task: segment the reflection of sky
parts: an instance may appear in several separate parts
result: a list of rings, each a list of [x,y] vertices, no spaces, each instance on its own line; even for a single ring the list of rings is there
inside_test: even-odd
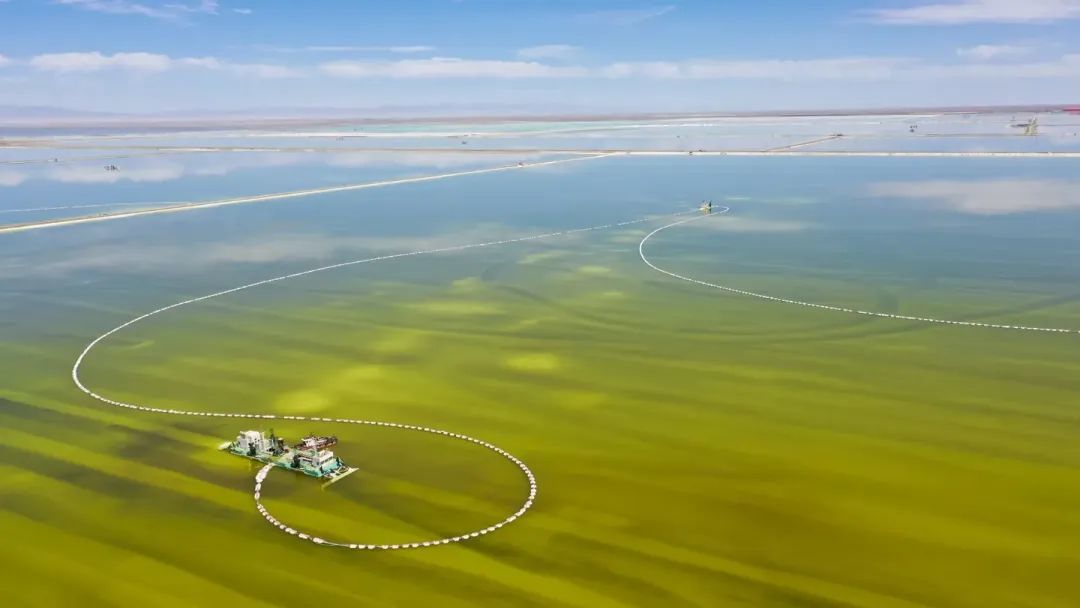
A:
[[[751,133],[733,132],[724,129],[666,127],[656,129],[606,130],[514,136],[363,137],[349,135],[337,136],[286,136],[274,134],[204,138],[200,137],[186,140],[168,139],[152,139],[135,142],[106,140],[98,142],[103,145],[190,146],[284,149],[314,148],[319,150],[354,149],[418,149],[461,150],[477,149],[516,150],[589,150],[604,149],[681,150],[704,149],[751,150],[768,148],[802,141],[806,136],[798,134]]]
[[[1023,179],[989,179],[974,181],[950,180],[937,180],[906,182],[882,182],[871,184],[867,190],[872,196],[930,202],[944,208],[964,213],[987,215],[1002,215],[1041,211],[1057,211],[1080,210],[1080,181]]]
[[[35,179],[67,183],[96,184],[124,182],[161,182],[172,181],[187,176],[223,176],[239,171],[253,169],[291,167],[306,169],[319,166],[345,168],[379,167],[383,168],[408,167],[450,168],[501,162],[510,165],[510,157],[498,155],[407,152],[395,153],[361,152],[312,153],[306,152],[268,152],[258,153],[230,152],[226,153],[208,153],[153,155],[118,159],[0,166],[0,186],[16,186],[26,181]],[[121,171],[106,171],[107,164],[122,167]]]
[[[59,277],[91,271],[120,272],[130,274],[160,273],[169,275],[208,271],[223,264],[264,265],[286,262],[304,262],[312,265],[376,255],[442,248],[469,243],[508,239],[531,235],[503,225],[492,224],[472,227],[452,234],[434,235],[398,235],[339,236],[310,232],[281,232],[241,238],[234,242],[218,242],[195,248],[182,243],[132,245],[121,243],[100,244],[86,249],[77,257],[41,262],[28,266],[16,258],[0,262],[0,278],[20,276],[30,269],[35,275]]]
[[[7,147],[0,145],[0,167],[6,166],[10,164],[20,164],[27,161],[34,163],[41,162],[49,162],[55,160],[75,159],[92,157],[111,156],[145,155],[150,153],[146,150],[118,148],[103,149],[93,148],[88,149],[55,147]],[[101,141],[102,145],[113,145],[113,142]]]
[[[905,152],[1009,152],[1080,151],[1080,136],[1056,133],[1052,134],[1044,133],[1034,137],[1016,135],[992,137],[925,137],[921,136],[877,137],[846,137],[819,143],[803,148],[808,151],[882,151]]]
[[[775,295],[836,304],[875,307],[874,294],[886,299],[905,290],[939,290],[942,303],[978,292],[987,298],[982,306],[993,307],[995,294],[1010,292],[1038,297],[1074,298],[1080,273],[1080,183],[1074,177],[1076,161],[1068,159],[802,158],[760,158],[728,167],[742,169],[738,175],[716,174],[719,189],[732,192],[732,196],[716,196],[732,207],[731,216],[693,223],[696,229],[666,231],[651,245],[660,265],[705,280],[752,289],[757,285]],[[866,299],[838,303],[833,289],[861,291]],[[671,179],[688,179],[685,172],[669,168]]]
[[[136,203],[202,200],[358,183],[398,177],[508,165],[540,158],[531,154],[505,155],[395,152],[287,153],[268,152],[262,153],[228,152],[143,156],[125,159],[13,165],[0,165],[0,211],[4,216],[0,223],[50,218],[83,213],[77,209],[60,210],[55,207],[79,207],[107,211],[100,205],[129,206]],[[43,209],[24,216],[11,210]],[[107,171],[105,165],[115,164],[120,170]]]
[[[662,233],[649,253],[666,266],[708,280],[753,288],[756,280],[778,281],[783,295],[829,300],[828,291],[813,292],[819,281],[841,281],[870,300],[852,303],[871,306],[874,295],[900,286],[935,285],[947,290],[950,281],[980,284],[990,293],[1003,284],[1041,294],[1064,294],[1080,281],[1080,215],[1071,177],[1076,163],[1066,159],[730,158],[680,157],[612,157],[534,170],[490,174],[259,204],[140,218],[0,236],[0,295],[0,312],[34,315],[35,298],[68,299],[75,288],[98,303],[135,311],[249,281],[351,259],[586,226],[692,209],[706,197],[732,206],[731,216],[708,219]],[[556,249],[589,261],[588,250],[615,254],[630,290],[651,276],[635,262],[637,241],[647,232],[644,225],[547,242],[489,249],[474,257],[453,254],[341,271],[264,294],[290,292],[313,298],[336,284],[336,277],[375,277],[404,283],[439,274],[443,267],[514,277],[516,252]]]

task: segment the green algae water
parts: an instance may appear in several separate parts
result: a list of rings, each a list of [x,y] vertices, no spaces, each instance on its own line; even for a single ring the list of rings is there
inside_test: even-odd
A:
[[[709,197],[732,211],[664,231],[648,243],[650,260],[685,276],[782,297],[897,314],[1080,329],[1080,213],[1073,192],[1075,160],[839,158],[616,158],[276,202],[6,235],[0,240],[0,528],[9,548],[0,559],[0,599],[13,605],[297,605],[314,597],[340,605],[541,606],[1071,606],[1080,590],[1073,574],[1080,563],[1080,340],[1077,336],[962,328],[854,316],[746,298],[671,279],[644,266],[636,252],[641,237]],[[382,420],[442,428],[493,442],[529,463],[540,484],[536,505],[518,522],[471,542],[422,550],[379,553],[333,550],[298,541],[267,525],[250,500],[256,466],[215,449],[259,421],[170,417],[110,408],[81,394],[70,381],[71,364],[89,341],[130,318],[177,301],[316,266],[384,254],[503,239],[650,216],[656,222],[537,241],[358,265],[256,288],[164,313],[109,338],[87,358],[82,379],[106,397],[153,407]],[[360,471],[328,489],[305,477],[275,470],[264,485],[263,502],[282,522],[325,538],[362,543],[416,542],[466,532],[498,521],[518,508],[528,486],[515,466],[483,449],[442,438],[384,428],[273,420],[274,431],[291,439],[309,433],[338,435],[335,452]]]

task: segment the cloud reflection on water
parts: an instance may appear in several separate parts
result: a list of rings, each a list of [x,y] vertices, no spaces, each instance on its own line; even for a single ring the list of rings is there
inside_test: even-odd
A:
[[[540,228],[529,230],[497,224],[482,224],[444,234],[380,236],[338,236],[314,232],[269,234],[194,247],[190,244],[124,244],[94,245],[80,249],[75,255],[45,259],[40,254],[10,255],[0,258],[0,278],[14,278],[30,276],[59,276],[90,271],[126,274],[183,274],[200,273],[219,268],[222,264],[255,265],[307,262],[311,267],[373,256],[458,246],[466,244],[505,240],[547,232]],[[585,237],[581,235],[565,235],[558,240],[561,246]]]
[[[714,231],[725,232],[760,233],[776,233],[797,232],[808,230],[814,226],[810,223],[801,221],[746,217],[734,215],[726,215],[712,219],[690,223],[686,226]]]
[[[258,152],[190,153],[165,156],[147,156],[97,162],[75,162],[0,169],[0,187],[14,187],[31,180],[48,181],[73,184],[111,184],[123,182],[141,182],[156,183],[172,181],[187,177],[224,176],[238,171],[292,167],[322,166],[336,168],[424,168],[434,170],[483,165],[508,165],[513,163],[533,161],[540,155],[527,153],[517,154],[498,154],[418,152],[371,152],[361,151],[328,153],[306,152]],[[105,170],[104,164],[115,164],[120,168],[116,171]]]
[[[917,182],[878,182],[866,188],[869,195],[879,197],[931,201],[950,210],[977,215],[1003,215],[1044,211],[1064,211],[1080,209],[1080,182],[1064,180],[1040,179],[997,179],[976,181],[956,180],[936,180]]]

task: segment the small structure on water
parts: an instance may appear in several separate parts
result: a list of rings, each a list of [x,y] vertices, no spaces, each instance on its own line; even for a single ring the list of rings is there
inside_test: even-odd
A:
[[[1024,129],[1024,136],[1034,136],[1038,135],[1038,129],[1039,123],[1037,117],[1032,117],[1029,121],[1025,122],[1012,124],[1012,128]]]
[[[245,457],[275,466],[333,482],[358,470],[347,465],[329,449],[337,443],[337,437],[309,435],[293,446],[289,446],[283,438],[276,436],[272,429],[268,435],[260,431],[248,430],[238,434],[235,440],[221,445],[220,449],[236,455]]]

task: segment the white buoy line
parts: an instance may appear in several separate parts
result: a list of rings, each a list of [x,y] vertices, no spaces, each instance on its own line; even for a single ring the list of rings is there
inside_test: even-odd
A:
[[[129,320],[100,335],[88,344],[76,359],[72,369],[72,378],[76,386],[87,395],[111,406],[152,413],[187,416],[320,422],[374,426],[433,434],[474,444],[492,451],[517,466],[525,477],[529,488],[525,499],[511,515],[487,527],[453,536],[419,542],[392,544],[353,543],[325,540],[290,527],[273,517],[261,502],[262,485],[273,465],[268,465],[260,470],[256,476],[254,498],[257,509],[271,525],[292,536],[320,545],[370,550],[395,550],[428,547],[460,542],[487,534],[515,521],[533,506],[537,493],[537,484],[534,474],[522,460],[493,444],[466,435],[423,426],[371,420],[249,413],[228,413],[160,408],[115,400],[95,392],[84,384],[80,376],[81,365],[96,346],[111,336],[144,320],[177,308],[246,290],[321,272],[364,264],[423,255],[454,252],[558,237],[621,227],[653,221],[653,216],[634,220],[513,238],[384,255],[333,264],[254,282],[164,306]],[[688,212],[672,214],[682,215]]]
[[[257,510],[270,524],[289,535],[318,545],[363,550],[397,550],[430,547],[466,541],[495,531],[519,519],[533,506],[537,495],[537,481],[531,469],[519,458],[491,443],[462,434],[424,426],[360,419],[249,413],[230,413],[160,408],[114,400],[95,392],[84,384],[80,376],[81,366],[94,348],[109,337],[144,320],[177,308],[249,289],[326,271],[364,264],[423,255],[454,252],[558,237],[621,227],[655,221],[655,216],[639,219],[513,238],[376,256],[328,265],[254,282],[164,306],[129,320],[100,335],[88,344],[78,356],[72,368],[72,380],[81,391],[93,398],[111,406],[152,413],[188,416],[279,420],[364,425],[427,433],[474,444],[492,451],[517,466],[528,481],[528,492],[522,503],[512,514],[489,526],[460,534],[426,541],[391,544],[358,543],[324,539],[289,526],[273,516],[261,501],[263,485],[273,465],[265,465],[256,475],[253,496]],[[844,313],[908,321],[995,329],[1080,334],[1080,330],[951,320],[868,311],[778,297],[709,282],[682,275],[657,266],[645,254],[646,245],[655,235],[674,227],[731,212],[725,205],[713,213],[675,220],[650,232],[639,242],[638,251],[641,260],[653,270],[679,280],[736,294],[774,302]],[[682,217],[693,211],[669,214]]]
[[[645,245],[656,235],[671,228],[717,215],[722,215],[730,212],[730,207],[724,206],[711,214],[681,219],[658,228],[646,235],[639,243],[638,250],[641,260],[651,268],[665,275],[687,282],[731,293],[779,303],[857,315],[908,321],[992,329],[1075,334],[1080,334],[1080,329],[1055,328],[944,319],[870,311],[784,298],[704,281],[676,273],[657,266],[645,255]]]

